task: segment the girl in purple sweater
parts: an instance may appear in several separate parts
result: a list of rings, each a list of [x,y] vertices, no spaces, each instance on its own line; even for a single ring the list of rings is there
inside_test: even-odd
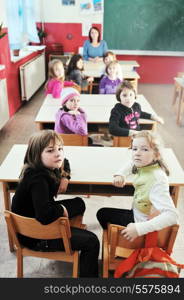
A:
[[[68,88],[64,93],[63,97],[62,98],[62,106],[58,111],[56,114],[55,124],[55,128],[54,129],[57,133],[72,134],[87,135],[87,126],[86,113],[79,107],[80,103],[80,95],[78,91],[76,89],[72,88]]]
[[[119,86],[122,81],[123,79],[122,77],[122,80],[119,77],[119,71],[121,67],[120,66],[118,62],[119,61],[112,61],[106,66],[106,70],[105,71],[107,75],[103,76],[100,82],[99,89],[99,93],[102,94],[115,94],[118,86]]]

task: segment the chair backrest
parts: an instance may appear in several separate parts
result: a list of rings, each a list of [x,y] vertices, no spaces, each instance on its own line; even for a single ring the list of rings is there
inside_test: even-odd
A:
[[[126,136],[113,136],[113,147],[128,147],[130,146],[131,138],[132,137]]]
[[[76,134],[59,134],[63,140],[65,146],[88,146],[88,136],[84,136]]]
[[[71,247],[70,243],[71,233],[70,226],[68,218],[64,217],[60,217],[55,221],[47,225],[43,225],[35,219],[22,216],[19,215],[7,210],[6,209],[4,213],[8,228],[10,232],[17,247],[17,248],[21,248],[19,241],[16,234],[20,234],[31,238],[40,239],[63,239],[65,250],[67,254],[71,254]]]
[[[108,227],[108,240],[110,255],[110,260],[112,260],[116,258],[117,257],[121,257],[125,258],[129,256],[135,249],[144,247],[145,241],[145,236],[141,236],[136,238],[133,242],[131,242],[124,238],[125,237],[121,234],[121,230],[126,227],[118,225],[110,224]],[[158,243],[157,241],[158,247],[159,247],[163,249],[169,254],[171,253],[173,248],[176,237],[178,231],[179,225],[174,225],[163,229],[158,232]]]

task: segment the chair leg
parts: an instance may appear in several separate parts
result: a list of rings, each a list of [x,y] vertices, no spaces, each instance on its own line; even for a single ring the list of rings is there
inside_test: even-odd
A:
[[[109,260],[108,245],[107,234],[107,230],[103,230],[103,236],[102,251],[102,255],[103,271],[103,278],[108,278],[109,276]]]
[[[18,278],[22,278],[23,276],[23,256],[21,251],[19,250],[18,249],[16,254],[17,256],[17,276]]]
[[[77,251],[75,251],[73,261],[73,275],[72,273],[73,278],[78,278],[78,274],[79,264],[79,252]]]

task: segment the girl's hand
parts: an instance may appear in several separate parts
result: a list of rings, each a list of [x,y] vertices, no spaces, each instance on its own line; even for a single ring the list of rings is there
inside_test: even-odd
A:
[[[94,78],[92,77],[88,77],[87,80],[88,84],[89,83],[94,81]]]
[[[70,114],[73,115],[79,115],[81,113],[77,110],[71,110],[67,112]]]
[[[60,183],[59,189],[59,193],[65,193],[67,189],[69,181],[66,177],[62,177]]]
[[[98,62],[102,61],[102,58],[97,56],[97,57],[94,58],[94,62]]]
[[[163,118],[160,117],[156,115],[154,115],[153,117],[152,115],[152,120],[154,120],[163,125],[164,123],[164,122]]]
[[[121,231],[121,233],[127,240],[132,241],[137,237],[138,237],[138,235],[135,224],[133,223],[129,223],[126,228]]]
[[[114,175],[113,185],[115,185],[117,187],[123,187],[125,184],[125,177],[124,176],[116,175],[115,177]]]

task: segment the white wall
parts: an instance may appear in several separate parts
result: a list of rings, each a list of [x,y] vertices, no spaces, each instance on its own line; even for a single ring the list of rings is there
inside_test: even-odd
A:
[[[5,0],[0,0],[0,25],[3,21],[3,27],[7,27],[6,11],[5,2]]]
[[[36,21],[39,22],[39,21],[51,23],[82,23],[88,21],[86,22],[97,23],[103,23],[103,16],[102,14],[98,14],[86,15],[80,14],[80,1],[76,0],[76,2],[75,6],[63,6],[61,0],[37,0],[36,3]]]

